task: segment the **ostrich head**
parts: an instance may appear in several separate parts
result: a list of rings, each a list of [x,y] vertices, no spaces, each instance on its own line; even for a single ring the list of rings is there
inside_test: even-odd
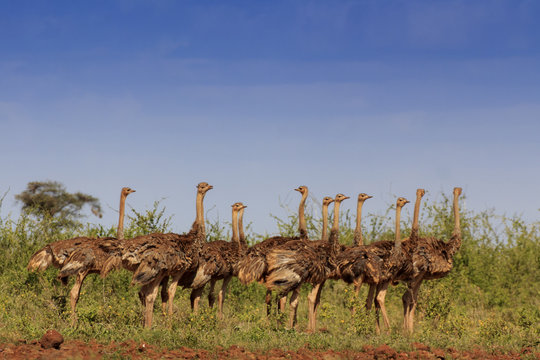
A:
[[[359,201],[364,201],[370,198],[372,198],[372,196],[370,196],[364,193],[360,193],[358,196],[358,201],[361,202]]]
[[[302,185],[302,186],[297,187],[299,188],[294,189],[295,191],[299,191],[302,195],[306,193],[308,190],[307,186]]]
[[[202,182],[198,184],[197,187],[199,193],[204,194],[209,190],[213,189],[213,186],[205,182]]]
[[[462,188],[460,187],[455,187],[453,191],[455,195],[459,195],[457,196],[461,195],[462,191]]]
[[[399,207],[403,207],[405,205],[410,202],[410,201],[402,197],[399,197],[397,200],[396,205]]]
[[[123,187],[121,192],[122,196],[126,196],[136,191],[128,187]]]
[[[238,202],[236,203],[232,205],[231,205],[234,211],[241,211],[239,210],[243,209],[248,207],[242,204],[244,203]]]
[[[423,189],[419,189],[421,188],[417,189],[416,193],[417,197],[423,197],[425,194],[425,190]]]
[[[334,199],[330,197],[327,196],[323,198],[323,205],[327,205],[327,206],[333,202],[334,202]]]
[[[336,202],[340,202],[346,199],[349,199],[349,197],[344,195],[340,193],[338,194],[337,194],[334,201]]]

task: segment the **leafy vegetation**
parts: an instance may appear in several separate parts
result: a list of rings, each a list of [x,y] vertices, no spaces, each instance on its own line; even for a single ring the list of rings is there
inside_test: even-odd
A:
[[[50,269],[43,273],[28,273],[25,267],[31,254],[49,242],[79,235],[99,236],[114,235],[115,229],[77,222],[65,226],[58,217],[35,217],[26,212],[16,219],[0,216],[0,343],[40,337],[48,328],[58,329],[65,337],[86,340],[94,339],[105,342],[132,339],[171,348],[185,346],[212,349],[218,346],[240,345],[250,349],[295,348],[307,345],[312,348],[359,349],[366,344],[376,345],[385,343],[397,349],[410,349],[411,343],[417,341],[434,347],[467,349],[480,346],[490,349],[516,350],[525,347],[539,348],[540,329],[540,222],[528,223],[517,217],[498,216],[492,211],[479,212],[462,211],[463,246],[455,258],[455,268],[447,278],[422,284],[416,316],[416,331],[412,337],[406,337],[401,330],[401,296],[405,288],[401,284],[388,290],[387,302],[392,328],[391,333],[378,336],[373,331],[374,315],[361,311],[351,314],[351,305],[361,306],[368,290],[363,288],[359,299],[355,297],[351,287],[341,282],[330,281],[325,285],[319,315],[319,332],[310,335],[303,331],[307,324],[307,308],[305,296],[310,288],[303,288],[299,311],[299,325],[297,330],[288,330],[279,324],[280,316],[273,315],[267,320],[264,300],[265,289],[258,284],[243,286],[235,279],[230,283],[224,322],[216,319],[216,310],[203,305],[200,313],[194,316],[189,309],[189,290],[178,290],[175,302],[176,312],[170,322],[156,306],[155,327],[151,330],[142,329],[137,289],[130,286],[130,273],[123,271],[115,272],[105,279],[90,275],[84,284],[78,308],[80,322],[76,328],[70,327],[68,289],[56,280],[56,269]],[[429,234],[448,239],[454,226],[449,198],[437,202],[426,203],[422,212],[421,235]],[[152,209],[140,212],[132,211],[125,232],[128,237],[154,231],[171,231],[172,219],[156,202]],[[385,215],[366,215],[364,233],[368,242],[383,239],[393,239],[393,219],[389,210]],[[341,242],[351,244],[355,214],[346,213],[342,215]],[[208,223],[207,230],[209,239],[225,238],[230,233],[229,223]],[[292,212],[287,219],[276,219],[280,232],[290,234],[296,231],[296,215]],[[318,236],[320,221],[310,208],[307,215],[310,234],[313,238]],[[248,227],[248,238],[252,242],[262,239]],[[402,229],[410,228],[410,219],[402,224]]]
[[[34,181],[28,183],[26,189],[19,194],[15,195],[15,199],[22,204],[23,211],[40,219],[49,218],[55,218],[64,226],[73,226],[77,220],[81,218],[80,212],[83,206],[90,205],[92,213],[98,217],[102,217],[101,206],[99,200],[93,196],[79,192],[75,193],[68,193],[64,185],[55,181]]]

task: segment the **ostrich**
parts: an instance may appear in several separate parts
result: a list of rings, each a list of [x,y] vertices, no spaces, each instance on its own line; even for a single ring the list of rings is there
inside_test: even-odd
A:
[[[301,192],[302,196],[299,206],[299,237],[293,237],[276,236],[265,239],[261,242],[254,245],[248,249],[244,257],[238,263],[238,278],[244,284],[248,284],[253,281],[264,282],[267,275],[267,253],[277,246],[290,241],[304,240],[308,240],[307,229],[307,225],[305,217],[305,203],[308,196],[308,186],[300,186],[294,190]],[[271,291],[267,291],[265,300],[267,307],[267,315],[270,314],[272,296]],[[279,309],[283,311],[286,301],[286,296],[280,299]]]
[[[235,266],[243,252],[243,248],[238,235],[238,217],[240,210],[242,213],[246,206],[238,202],[232,205],[232,237],[231,241],[220,240],[204,243],[200,254],[198,268],[185,272],[179,280],[178,285],[188,288],[192,288],[192,292],[190,297],[192,309],[196,314],[198,310],[200,297],[206,284],[210,281],[210,291],[208,297],[209,305],[212,307],[215,301],[214,292],[215,283],[219,280],[223,280],[222,286],[218,296],[218,318],[222,318],[223,305],[228,285],[234,274],[235,276]],[[172,311],[172,307],[169,302],[169,315]]]
[[[354,246],[359,246],[363,245],[363,239],[361,227],[361,218],[363,205],[366,200],[373,197],[361,192],[358,196],[357,205],[357,210],[356,227],[354,233]],[[357,297],[361,287],[361,283],[359,284],[355,284],[355,293]]]
[[[321,240],[315,241],[290,241],[271,250],[268,255],[268,273],[265,284],[269,291],[279,290],[279,297],[292,291],[290,302],[289,327],[293,329],[296,322],[296,312],[298,304],[299,288],[303,283],[309,283],[314,286],[308,296],[309,318],[308,331],[315,331],[317,311],[320,300],[320,295],[325,281],[330,278],[335,270],[335,259],[341,248],[338,241],[339,233],[339,209],[342,201],[350,197],[338,193],[334,201],[334,218],[328,241]]]
[[[56,241],[47,245],[33,254],[28,263],[27,268],[30,271],[37,271],[35,270],[43,271],[51,265],[60,269],[76,247],[87,240],[95,240],[94,238],[84,237],[77,237],[75,238]],[[135,190],[126,187],[122,188],[121,195],[119,227],[121,222],[123,221],[123,211],[122,207],[125,202],[125,197]],[[62,279],[63,282],[68,280],[66,279]]]
[[[167,290],[168,302],[171,307],[179,278],[184,272],[193,270],[198,266],[199,256],[205,237],[203,202],[206,192],[214,187],[202,181],[197,187],[196,210],[196,219],[190,231],[182,235],[171,233],[165,234],[157,233],[141,236],[120,242],[118,251],[106,261],[101,275],[105,275],[114,268],[121,267],[133,272],[132,284],[141,284],[139,295],[144,307],[144,326],[149,329],[152,325],[153,307],[157,294],[159,286],[169,275],[173,279]]]
[[[49,244],[34,254],[31,258],[28,265],[28,271],[38,270],[42,271],[51,265],[61,269],[57,277],[66,286],[70,276],[76,275],[75,283],[70,292],[70,300],[72,323],[74,327],[77,321],[76,306],[79,298],[82,285],[87,275],[93,273],[99,273],[102,265],[109,255],[98,246],[102,241],[116,241],[117,239],[109,237],[101,238],[78,237],[76,238],[58,241]],[[118,239],[123,239],[123,228],[125,208],[125,201],[128,195],[136,191],[128,187],[124,187],[121,191],[119,210],[119,219],[117,231]]]
[[[238,245],[232,248],[232,251],[236,250],[237,253],[231,252],[229,257],[231,260],[232,274],[223,280],[222,287],[218,295],[218,316],[222,319],[222,309],[226,294],[228,284],[232,276],[238,276],[238,261],[244,256],[247,249],[247,245],[243,228],[243,217],[244,209],[247,207],[241,203],[235,203],[234,207],[238,208],[237,221],[233,218],[233,242],[236,236]],[[208,299],[211,307],[215,298],[213,294],[216,279],[212,278]],[[236,226],[238,229],[238,233],[235,237],[234,230]]]
[[[387,241],[381,241],[367,245],[354,246],[341,253],[338,257],[337,262],[337,276],[348,283],[354,283],[357,295],[361,286],[364,282],[370,285],[368,296],[366,303],[366,309],[370,310],[375,295],[376,297],[375,303],[377,310],[377,332],[380,332],[378,316],[379,312],[382,312],[385,324],[389,329],[389,324],[384,301],[385,294],[390,281],[392,281],[406,262],[406,252],[401,250],[400,223],[401,208],[409,202],[406,198],[399,197],[396,203],[396,221],[395,242]]]
[[[327,196],[323,198],[322,207],[323,224],[322,227],[321,241],[322,243],[330,241],[326,234],[328,225],[328,209],[329,205],[335,201],[333,198]],[[289,322],[289,327],[291,328],[295,325],[296,321],[296,316],[298,301],[294,302],[293,300],[299,298],[298,295],[299,288],[293,290],[297,293],[293,296],[291,296],[291,303],[295,306],[291,306],[290,313],[291,311]],[[339,210],[338,212],[338,218],[339,216]]]
[[[380,334],[379,315],[380,311],[383,315],[383,319],[387,332],[391,328],[385,306],[385,298],[388,286],[391,282],[396,280],[407,267],[410,263],[410,258],[408,252],[402,248],[400,230],[401,208],[410,202],[404,198],[400,197],[396,203],[395,236],[395,241],[392,248],[389,250],[383,246],[377,247],[377,244],[373,244],[372,247],[378,250],[385,249],[384,253],[377,254],[384,260],[381,266],[379,281],[378,284],[370,283],[370,290],[368,294],[367,305],[368,311],[371,305],[373,294],[373,289],[375,286],[375,303],[377,314],[376,331]]]
[[[453,267],[453,257],[460,247],[462,242],[460,224],[459,205],[458,201],[463,189],[459,187],[453,188],[453,204],[454,228],[450,239],[446,242],[432,237],[424,238],[418,238],[417,235],[418,230],[417,217],[413,229],[417,229],[411,236],[410,240],[404,242],[404,246],[407,242],[412,258],[412,273],[407,282],[407,289],[402,298],[404,311],[404,330],[409,333],[413,332],[415,310],[417,305],[417,301],[419,288],[423,280],[429,280],[441,278],[447,276]],[[414,239],[412,235],[415,234]]]
[[[344,277],[341,273],[347,274],[344,280],[349,283],[354,283],[355,291],[355,295],[358,296],[360,290],[364,279],[363,272],[366,269],[362,268],[367,265],[368,254],[365,254],[363,250],[364,249],[363,240],[361,229],[361,216],[363,206],[366,200],[373,197],[364,193],[360,193],[358,196],[357,205],[356,227],[354,233],[354,245],[343,250],[337,257],[337,267],[335,276],[336,280]],[[378,259],[371,258],[369,261],[378,261]],[[352,312],[356,311],[353,307]],[[379,266],[376,264],[375,266],[371,265],[373,267]]]
[[[328,208],[331,203],[334,202],[334,198],[333,198],[327,196],[323,198],[322,207],[323,220],[322,229],[322,233],[321,235],[322,239],[318,242],[328,242],[328,238],[326,235],[328,224]],[[296,321],[297,301],[299,288],[292,290],[293,294],[291,297],[291,304],[289,324],[290,328],[294,327]],[[287,291],[283,290],[279,301],[279,310],[283,312],[284,310],[287,297]],[[267,296],[266,300],[268,305],[271,301],[271,289],[267,289]],[[269,307],[266,313],[269,314]]]
[[[244,209],[248,206],[245,206],[241,203],[237,203],[239,207],[237,218],[237,222],[236,227],[238,227],[238,246],[236,249],[236,256],[232,256],[232,276],[238,276],[238,263],[240,259],[244,256],[248,248],[244,232],[243,225],[243,219]],[[218,295],[218,306],[221,304],[221,309],[218,307],[218,317],[222,312],[223,302],[225,298],[227,289],[228,282],[231,281],[229,277],[229,281],[225,282],[225,278],[222,284],[222,287]],[[216,280],[212,279],[211,281],[211,285],[208,297],[210,306],[212,306],[214,299],[213,293]],[[233,239],[234,237],[234,228],[235,226],[233,217]]]

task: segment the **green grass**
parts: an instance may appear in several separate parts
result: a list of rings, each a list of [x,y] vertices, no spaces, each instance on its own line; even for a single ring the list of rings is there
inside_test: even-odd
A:
[[[351,287],[341,282],[329,281],[323,290],[318,323],[320,331],[313,334],[306,333],[307,317],[306,296],[310,286],[302,287],[297,330],[288,330],[277,322],[281,319],[276,314],[267,319],[264,301],[265,289],[257,284],[243,286],[235,279],[230,283],[223,322],[216,319],[216,309],[209,309],[205,298],[201,299],[202,308],[198,315],[191,314],[189,303],[189,290],[178,290],[175,300],[176,311],[171,320],[162,314],[157,300],[153,329],[142,329],[137,288],[129,286],[131,273],[119,271],[104,279],[91,275],[86,279],[78,306],[79,324],[75,329],[70,326],[69,289],[56,280],[56,268],[37,274],[27,272],[25,268],[31,254],[48,242],[81,234],[92,236],[114,234],[114,230],[86,224],[68,229],[58,226],[53,219],[39,221],[24,215],[17,219],[0,218],[0,343],[39,338],[47,329],[55,328],[68,339],[95,340],[102,342],[133,340],[168,348],[188,347],[210,349],[239,345],[254,351],[275,348],[294,349],[305,346],[315,349],[361,350],[364,345],[388,344],[398,350],[410,350],[412,342],[421,342],[433,347],[465,350],[477,347],[513,352],[524,347],[540,348],[540,223],[528,224],[517,218],[506,219],[489,212],[478,213],[462,212],[463,245],[455,260],[455,269],[447,278],[423,283],[421,288],[413,336],[405,336],[401,329],[402,318],[401,297],[405,286],[399,285],[389,289],[386,301],[392,327],[391,334],[375,335],[374,330],[374,315],[359,310],[353,315],[349,309],[354,304],[361,307],[368,289],[363,288],[359,299],[355,298]],[[421,233],[448,238],[453,226],[448,198],[439,203],[424,205]],[[126,236],[153,231],[167,231],[171,221],[156,205],[152,210],[135,214],[126,228]],[[392,218],[388,215],[369,215],[366,222],[366,236],[369,241],[392,238]],[[343,214],[341,241],[351,243],[353,215]],[[293,214],[289,219],[277,220],[283,233],[295,232],[295,218]],[[228,230],[224,224],[209,224],[209,238],[221,237]],[[309,215],[311,235],[315,238],[319,220]],[[250,240],[259,239],[263,236],[249,232]]]

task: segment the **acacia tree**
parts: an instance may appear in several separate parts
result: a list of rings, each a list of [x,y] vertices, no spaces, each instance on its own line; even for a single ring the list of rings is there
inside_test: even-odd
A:
[[[35,216],[42,219],[46,217],[55,217],[63,219],[66,222],[72,222],[82,217],[80,211],[87,203],[91,208],[92,213],[98,217],[102,216],[101,206],[98,199],[90,195],[79,192],[75,193],[71,193],[67,192],[65,187],[62,183],[55,181],[36,181],[27,183],[27,188],[19,194],[15,195],[15,199],[22,203],[22,209]]]

